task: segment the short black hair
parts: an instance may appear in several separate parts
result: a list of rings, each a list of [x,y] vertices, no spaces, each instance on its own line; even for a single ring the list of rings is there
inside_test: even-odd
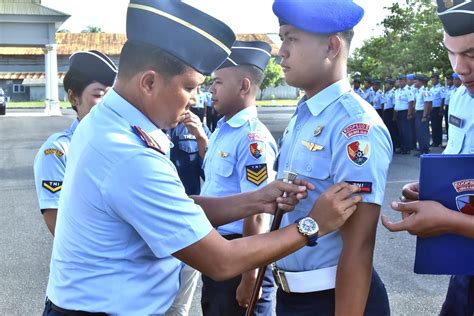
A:
[[[264,78],[264,72],[259,68],[255,66],[251,65],[239,65],[238,67],[241,71],[245,73],[245,75],[249,78],[253,85],[260,87],[263,82]]]
[[[349,29],[341,32],[338,32],[337,35],[341,37],[342,40],[346,43],[347,53],[349,53],[350,49],[351,42],[353,38],[354,34],[354,30],[353,29]]]
[[[163,50],[152,45],[136,41],[128,40],[124,45],[121,52],[119,63],[119,69],[118,78],[130,78],[140,72],[148,70],[153,70],[157,72],[166,79],[170,79],[177,75],[183,74],[188,68],[188,66],[180,60]]]
[[[65,76],[63,80],[63,86],[67,94],[70,89],[74,96],[81,98],[82,94],[86,87],[96,81],[89,78],[76,69],[69,69]],[[77,107],[71,104],[73,110],[77,112]]]

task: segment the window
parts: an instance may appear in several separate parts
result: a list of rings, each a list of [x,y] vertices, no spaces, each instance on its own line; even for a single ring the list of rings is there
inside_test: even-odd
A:
[[[13,93],[25,93],[25,87],[22,85],[18,84],[14,84],[13,87]]]

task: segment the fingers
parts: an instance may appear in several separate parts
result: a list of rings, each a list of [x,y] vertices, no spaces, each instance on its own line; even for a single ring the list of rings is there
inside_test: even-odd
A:
[[[345,182],[343,182],[335,184],[325,191],[329,194],[336,194],[341,193],[344,198],[352,194],[360,191],[360,189],[357,185],[353,185]]]
[[[385,226],[388,230],[392,232],[396,232],[408,230],[408,228],[409,228],[406,220],[402,220],[394,223],[389,220],[385,215],[381,215],[381,219],[383,226]]]
[[[417,202],[419,201],[407,202],[397,202],[393,201],[390,205],[393,210],[406,213],[412,213],[417,211],[419,203]]]
[[[352,195],[354,196],[350,196],[341,200],[340,205],[341,208],[346,210],[346,213],[348,209],[353,207],[356,208],[357,208],[357,204],[363,200],[363,197],[360,195]]]
[[[304,186],[309,190],[314,190],[315,188],[315,186],[311,183],[305,180],[296,178],[293,182],[293,184]]]
[[[280,191],[288,193],[288,194],[293,193],[301,193],[306,192],[307,188],[307,186],[305,185],[300,185],[288,183],[286,183],[280,180],[276,181],[275,182],[277,187]]]
[[[419,183],[417,182],[413,183],[410,183],[403,186],[402,191],[403,200],[401,201],[418,200],[419,198]]]

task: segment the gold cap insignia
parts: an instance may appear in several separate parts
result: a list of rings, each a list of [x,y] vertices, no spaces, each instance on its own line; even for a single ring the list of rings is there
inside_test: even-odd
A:
[[[454,5],[454,1],[452,0],[443,0],[444,4],[446,8],[450,8]]]

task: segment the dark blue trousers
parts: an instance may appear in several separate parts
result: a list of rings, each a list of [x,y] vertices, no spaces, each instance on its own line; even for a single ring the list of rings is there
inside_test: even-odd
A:
[[[304,293],[287,293],[278,288],[276,311],[277,316],[332,316],[335,312],[335,289],[316,292]],[[390,308],[387,293],[384,285],[382,281],[375,270],[373,270],[372,279],[364,316],[390,316]]]
[[[440,312],[440,316],[470,316],[474,315],[474,276],[451,276],[449,285],[445,301]]]
[[[421,154],[429,153],[430,142],[429,119],[428,119],[424,122],[422,122],[423,113],[423,109],[415,112],[415,128],[417,141],[419,145],[419,150]]]
[[[404,110],[402,111],[397,111],[397,124],[400,137],[400,145],[402,152],[409,152],[412,148],[412,139],[413,135],[412,122],[407,118],[408,110]]]
[[[396,121],[394,119],[394,110],[392,107],[391,109],[387,109],[383,111],[383,120],[390,133],[392,141],[394,148],[400,148],[399,135]]]
[[[443,118],[444,117],[440,116],[440,107],[433,107],[431,110],[431,124],[432,134],[433,144],[434,146],[438,146],[442,144],[442,120]]]

